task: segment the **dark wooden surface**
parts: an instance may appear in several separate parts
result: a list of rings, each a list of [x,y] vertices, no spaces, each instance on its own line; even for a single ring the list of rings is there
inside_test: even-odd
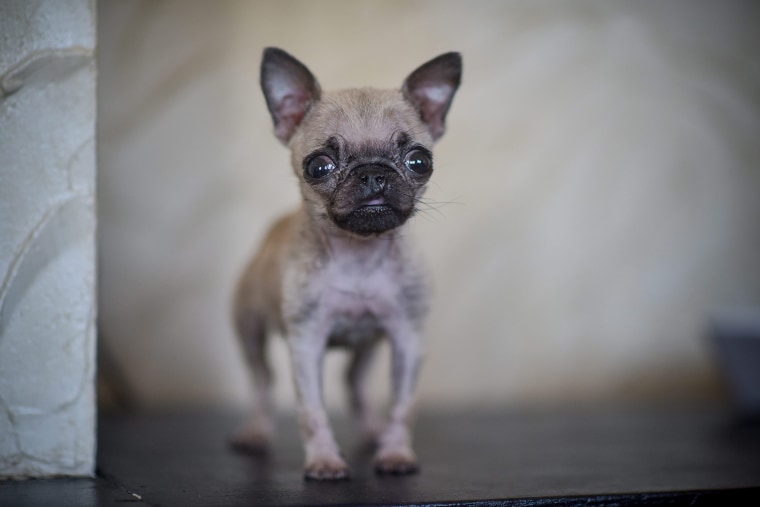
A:
[[[378,477],[371,470],[371,454],[360,448],[352,424],[337,420],[338,436],[354,472],[352,481],[332,483],[304,482],[301,475],[302,454],[294,417],[283,417],[272,452],[267,456],[252,456],[235,453],[226,444],[226,438],[242,419],[238,415],[202,414],[102,417],[100,422],[99,475],[97,479],[0,482],[0,506],[77,505],[226,506],[369,505],[433,504],[502,505],[760,505],[760,424],[742,421],[723,409],[670,409],[655,410],[617,409],[522,411],[484,411],[476,413],[421,413],[416,429],[417,449],[422,467],[421,474],[409,477]]]

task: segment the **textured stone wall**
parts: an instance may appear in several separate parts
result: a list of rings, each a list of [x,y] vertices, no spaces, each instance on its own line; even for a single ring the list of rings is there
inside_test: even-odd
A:
[[[92,475],[94,468],[95,430],[94,382],[95,358],[95,116],[95,6],[91,0],[43,1],[6,0],[0,3],[0,476]]]

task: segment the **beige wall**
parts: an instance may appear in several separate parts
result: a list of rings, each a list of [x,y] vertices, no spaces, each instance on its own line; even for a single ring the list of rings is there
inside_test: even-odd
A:
[[[95,320],[96,316],[95,243],[95,5],[88,0],[42,1],[7,0],[0,3],[0,476],[93,475],[95,462]]]
[[[287,153],[275,140],[258,84],[258,64],[263,46],[281,46],[308,64],[326,88],[366,85],[396,87],[415,66],[444,51],[461,50],[465,59],[464,81],[449,117],[449,129],[436,151],[436,173],[428,195],[430,207],[414,221],[415,233],[437,281],[420,397],[430,404],[561,402],[646,399],[702,399],[716,396],[720,389],[705,333],[711,311],[726,305],[760,305],[760,67],[760,13],[753,2],[617,1],[537,2],[120,2],[103,0],[100,5],[99,161],[100,165],[101,329],[104,342],[137,399],[146,404],[245,404],[250,390],[228,319],[231,285],[269,221],[298,201]],[[284,345],[278,340],[272,351],[279,370],[278,396],[286,406],[293,398]],[[336,370],[328,373],[328,399],[335,404],[342,393]],[[387,357],[375,371],[375,391],[387,393]],[[328,367],[340,366],[340,356],[328,360]]]

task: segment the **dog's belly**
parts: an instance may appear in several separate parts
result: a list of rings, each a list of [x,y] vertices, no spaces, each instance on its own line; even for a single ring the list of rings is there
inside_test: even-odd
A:
[[[328,339],[328,346],[333,347],[354,347],[360,344],[377,340],[383,336],[384,330],[378,318],[369,312],[367,312],[357,315],[339,315],[335,317],[333,326]]]

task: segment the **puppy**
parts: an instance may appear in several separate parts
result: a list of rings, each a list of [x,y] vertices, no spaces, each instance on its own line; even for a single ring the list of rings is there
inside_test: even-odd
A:
[[[461,78],[461,56],[457,53],[445,53],[417,68],[404,82],[400,90],[351,89],[334,92],[323,92],[317,80],[303,64],[281,49],[266,48],[261,65],[261,84],[274,124],[275,136],[291,150],[291,165],[298,180],[303,201],[299,208],[276,222],[238,283],[235,300],[235,324],[251,369],[258,400],[257,412],[233,440],[237,445],[259,450],[267,445],[272,432],[271,373],[265,355],[266,337],[274,331],[284,335],[288,344],[299,404],[300,423],[305,451],[305,478],[324,480],[349,478],[349,470],[336,442],[323,405],[321,371],[325,351],[332,346],[349,347],[353,353],[347,373],[351,406],[367,434],[375,432],[374,421],[367,406],[365,388],[367,366],[377,343],[385,337],[391,343],[393,404],[388,424],[376,436],[375,468],[378,473],[406,474],[418,471],[410,427],[414,392],[422,353],[421,333],[427,308],[427,290],[423,271],[409,249],[403,227],[416,210],[433,170],[431,146],[444,132],[446,115]]]

